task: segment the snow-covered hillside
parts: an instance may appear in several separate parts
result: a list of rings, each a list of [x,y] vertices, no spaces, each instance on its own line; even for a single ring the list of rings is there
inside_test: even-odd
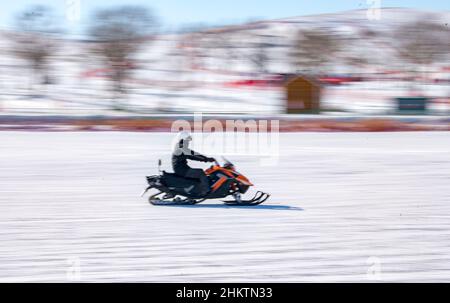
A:
[[[284,113],[284,90],[279,86],[234,85],[239,81],[270,80],[278,73],[291,73],[297,71],[290,57],[295,37],[300,29],[315,28],[324,29],[346,39],[345,48],[338,53],[333,61],[333,72],[372,77],[370,81],[326,88],[323,100],[323,108],[342,111],[383,114],[391,111],[393,98],[402,95],[409,95],[411,88],[410,83],[401,79],[392,79],[392,75],[384,76],[377,73],[403,69],[405,64],[397,59],[391,44],[396,40],[394,31],[400,25],[417,20],[431,20],[445,25],[450,16],[450,12],[431,12],[400,8],[386,8],[381,10],[380,20],[368,20],[366,9],[337,13],[262,21],[221,28],[205,29],[201,32],[177,34],[164,34],[151,38],[136,57],[136,68],[132,78],[127,82],[128,96],[118,104],[112,105],[107,78],[108,71],[88,50],[92,44],[88,41],[63,39],[51,61],[50,74],[55,84],[47,86],[37,86],[30,91],[30,72],[25,63],[14,57],[13,45],[9,39],[14,33],[2,32],[0,38],[0,89],[0,114],[49,114],[82,115],[113,114],[112,107],[119,107],[128,111],[142,114],[158,112],[188,112],[199,111],[213,113]],[[419,88],[428,96],[440,99],[430,107],[432,113],[440,114],[448,112],[450,90],[448,82],[429,83]],[[257,68],[252,60],[262,44],[264,48],[266,59],[264,74]],[[445,80],[450,78],[448,71],[441,70],[448,62],[438,62],[433,68],[432,78]],[[370,60],[371,64],[350,65],[345,61],[348,56]]]

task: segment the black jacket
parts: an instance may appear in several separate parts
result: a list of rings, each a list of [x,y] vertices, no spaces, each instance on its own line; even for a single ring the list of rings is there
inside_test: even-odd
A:
[[[172,155],[172,164],[174,172],[178,174],[183,175],[187,170],[191,169],[187,163],[187,160],[191,160],[203,162],[210,162],[214,159],[207,157],[188,148],[183,146],[181,141],[174,151]]]

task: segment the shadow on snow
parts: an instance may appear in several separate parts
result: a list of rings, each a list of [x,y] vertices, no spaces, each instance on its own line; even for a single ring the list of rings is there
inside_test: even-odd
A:
[[[194,208],[226,208],[243,209],[264,210],[286,210],[299,211],[303,211],[304,209],[300,207],[296,207],[284,205],[267,205],[245,206],[235,206],[223,204],[198,204],[194,205],[161,205],[159,206],[169,207],[173,207]]]

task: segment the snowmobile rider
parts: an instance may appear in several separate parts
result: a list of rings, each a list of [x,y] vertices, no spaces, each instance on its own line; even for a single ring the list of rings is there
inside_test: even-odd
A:
[[[189,144],[192,140],[192,136],[187,132],[183,131],[178,134],[175,143],[172,155],[172,164],[174,172],[178,175],[185,178],[198,179],[200,184],[199,185],[199,189],[200,195],[206,195],[209,191],[209,182],[208,178],[205,173],[202,169],[196,169],[192,168],[187,164],[187,160],[191,160],[203,162],[214,162],[215,158],[207,157],[190,149],[189,148]]]

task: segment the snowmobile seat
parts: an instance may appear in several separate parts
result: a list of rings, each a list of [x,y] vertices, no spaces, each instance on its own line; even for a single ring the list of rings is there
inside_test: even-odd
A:
[[[192,178],[182,177],[176,174],[172,173],[163,172],[163,179],[165,184],[166,182],[166,186],[171,187],[178,187],[176,188],[184,187],[188,187],[192,185],[196,186],[200,183],[198,179]]]

